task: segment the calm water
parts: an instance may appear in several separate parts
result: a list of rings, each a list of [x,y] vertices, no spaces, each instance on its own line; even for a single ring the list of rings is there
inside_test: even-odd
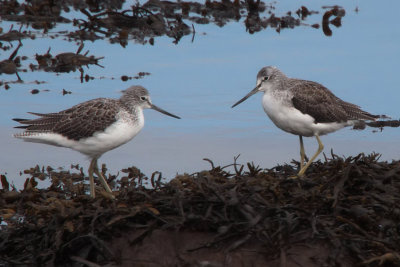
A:
[[[98,97],[119,97],[119,91],[135,84],[141,84],[150,90],[153,103],[183,118],[177,121],[152,110],[145,110],[146,126],[136,138],[126,145],[105,154],[100,160],[114,173],[122,168],[134,165],[140,168],[146,174],[159,170],[168,178],[183,172],[191,173],[210,167],[202,158],[209,158],[219,165],[226,165],[233,162],[233,157],[240,154],[239,163],[251,161],[265,168],[288,162],[299,157],[298,137],[278,130],[265,114],[261,106],[261,94],[254,96],[233,110],[229,107],[254,87],[257,73],[260,68],[267,65],[275,65],[289,76],[317,81],[323,84],[344,100],[355,103],[371,113],[386,114],[397,120],[400,116],[398,105],[400,92],[397,80],[400,67],[400,29],[397,17],[400,3],[393,0],[380,5],[375,1],[337,1],[333,3],[343,6],[346,11],[342,28],[332,28],[333,34],[330,38],[323,35],[322,30],[304,26],[291,30],[284,29],[279,34],[273,29],[268,29],[252,35],[246,32],[242,21],[220,28],[213,25],[195,25],[196,35],[193,44],[190,36],[184,37],[178,45],[173,44],[171,39],[165,37],[155,38],[155,46],[131,43],[125,48],[107,41],[85,42],[84,51],[90,50],[89,55],[105,56],[99,63],[105,67],[92,66],[84,71],[97,79],[81,84],[78,72],[60,75],[43,72],[20,72],[25,84],[12,84],[10,90],[0,89],[0,173],[7,173],[7,177],[20,187],[24,178],[19,176],[19,172],[36,164],[55,167],[69,167],[71,163],[79,163],[86,168],[89,161],[77,152],[62,148],[24,142],[12,138],[11,134],[16,131],[12,118],[29,116],[26,111],[45,112],[56,112],[86,100]],[[322,138],[327,153],[332,147],[335,153],[341,155],[355,155],[361,152],[368,153],[375,151],[383,154],[382,159],[399,159],[400,129],[387,129],[376,134],[370,129],[359,131],[345,129]],[[19,54],[30,57],[23,65],[36,64],[34,57],[35,53],[44,54],[50,46],[52,54],[77,51],[77,44],[63,40],[39,37],[35,40],[24,40]],[[297,10],[303,2],[308,8],[320,11],[325,1],[287,1],[277,4],[277,14]],[[119,78],[123,75],[134,76],[142,70],[152,74],[141,79],[124,82]],[[313,154],[317,146],[314,138],[307,138],[305,143],[308,154]],[[322,14],[310,16],[305,22],[312,24],[320,22]],[[36,95],[30,94],[31,89],[50,90]],[[7,58],[12,51],[1,51],[1,59]],[[4,80],[15,79],[15,77],[2,74],[0,78]],[[73,92],[63,97],[62,88]],[[0,25],[6,30],[10,25],[3,21]],[[35,80],[47,82],[39,85],[35,84]],[[359,12],[353,10],[358,6]]]

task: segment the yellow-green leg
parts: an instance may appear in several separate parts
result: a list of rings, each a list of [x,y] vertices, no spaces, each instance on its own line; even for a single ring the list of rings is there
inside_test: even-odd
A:
[[[107,183],[106,179],[105,178],[99,170],[97,162],[97,159],[95,159],[94,171],[98,177],[104,188],[108,193],[112,194],[112,191]]]
[[[90,196],[93,198],[95,198],[95,194],[94,179],[93,175],[94,169],[94,165],[97,164],[97,159],[92,159],[90,163],[88,171],[90,183]]]
[[[299,135],[300,145],[300,171],[303,167],[304,165],[305,156],[305,152],[304,148],[303,139],[301,135]]]
[[[298,174],[299,177],[303,176],[305,172],[307,169],[319,154],[323,151],[324,147],[324,146],[321,141],[318,135],[315,135],[316,139],[317,139],[318,143],[319,146],[317,151],[313,156],[307,163],[304,167],[301,168]]]

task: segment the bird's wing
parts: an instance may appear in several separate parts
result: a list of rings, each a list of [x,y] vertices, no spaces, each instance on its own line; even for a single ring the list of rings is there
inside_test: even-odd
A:
[[[315,82],[293,79],[289,82],[288,86],[293,96],[292,101],[293,106],[304,114],[308,114],[314,118],[316,123],[344,122],[350,119],[346,111],[339,102],[343,102],[338,98],[328,89],[322,85]],[[355,105],[348,103],[352,109],[360,109]]]
[[[77,105],[58,113],[41,114],[31,113],[40,117],[39,118],[30,120],[14,119],[25,126],[17,126],[16,128],[24,128],[27,133],[50,132],[60,134],[70,139],[75,140],[92,136],[96,132],[104,129],[104,127],[109,125],[116,121],[116,116],[118,111],[112,101],[116,101],[117,100],[103,99],[95,99]]]
[[[349,118],[355,120],[372,120],[374,121],[379,118],[388,118],[387,116],[383,115],[375,115],[370,113],[363,110],[359,107],[358,106],[351,103],[340,100],[341,105],[342,107],[348,115]]]
[[[43,132],[47,132],[51,131],[56,123],[62,118],[63,114],[59,113],[52,113],[44,114],[31,112],[27,112],[30,114],[35,115],[40,117],[35,119],[29,119],[15,118],[12,120],[16,121],[22,125],[14,127],[15,128],[19,128],[24,129],[27,131]]]
[[[359,106],[342,100],[334,95],[331,91],[322,85],[316,82],[293,79],[288,83],[289,89],[293,95],[292,102],[294,107],[303,113],[308,114],[314,118],[316,123],[343,122],[350,120],[375,120],[382,116],[378,115],[374,115],[362,110]]]

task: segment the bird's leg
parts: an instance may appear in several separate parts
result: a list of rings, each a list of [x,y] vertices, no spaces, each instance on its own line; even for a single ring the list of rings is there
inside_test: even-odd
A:
[[[299,135],[300,145],[300,170],[302,169],[304,165],[302,164],[304,164],[305,156],[305,152],[304,148],[303,139],[301,135]]]
[[[97,159],[96,160],[95,158],[91,160],[88,171],[89,175],[90,185],[90,196],[93,198],[95,198],[95,194],[94,179],[93,175],[94,169],[94,164],[96,163]]]
[[[301,168],[298,174],[299,177],[303,176],[305,172],[307,169],[315,159],[322,151],[324,148],[324,146],[321,141],[318,135],[315,135],[316,139],[317,139],[318,143],[319,146],[317,151],[313,156],[307,163],[303,168]]]
[[[106,180],[105,178],[99,170],[98,168],[97,159],[95,160],[94,171],[98,177],[104,188],[107,192],[112,194],[112,191],[108,185]]]

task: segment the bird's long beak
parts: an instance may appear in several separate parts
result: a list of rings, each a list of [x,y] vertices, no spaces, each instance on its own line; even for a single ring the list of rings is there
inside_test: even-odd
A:
[[[179,119],[181,119],[181,118],[166,111],[160,108],[153,104],[150,104],[150,108],[155,110],[166,115]]]
[[[233,108],[243,102],[251,96],[257,93],[258,92],[261,85],[262,84],[258,85],[244,97],[234,104],[231,108]]]

